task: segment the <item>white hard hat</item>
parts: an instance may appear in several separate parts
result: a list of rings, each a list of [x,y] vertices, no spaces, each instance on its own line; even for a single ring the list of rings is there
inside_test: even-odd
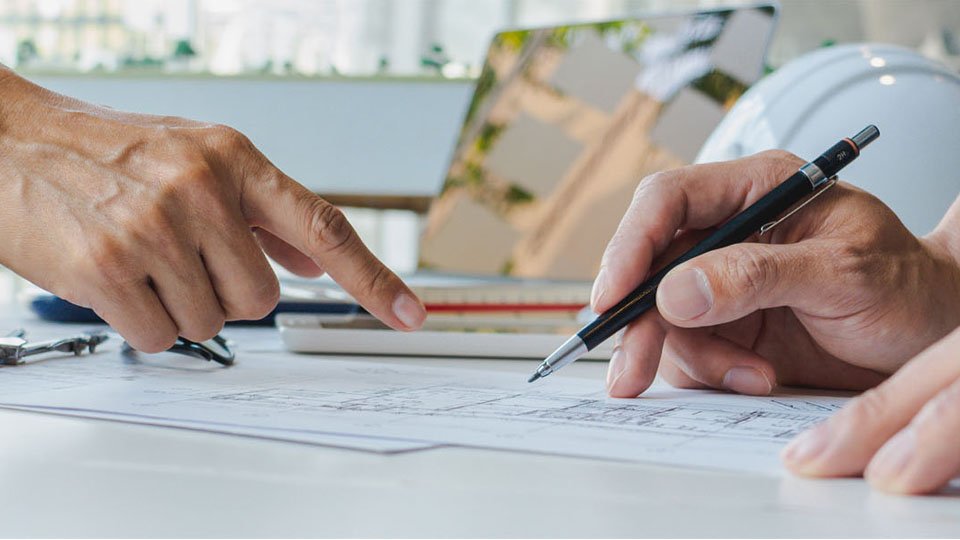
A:
[[[841,138],[850,136],[869,124],[877,124],[882,136],[840,174],[841,178],[871,192],[890,206],[914,234],[925,234],[933,229],[960,191],[960,78],[943,66],[910,50],[889,45],[861,44],[824,48],[796,59],[762,80],[743,95],[706,141],[695,161],[706,162],[733,159],[771,148],[784,148],[807,160],[813,159]]]

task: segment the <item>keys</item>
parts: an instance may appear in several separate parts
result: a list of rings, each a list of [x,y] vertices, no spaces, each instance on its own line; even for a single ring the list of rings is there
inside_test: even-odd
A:
[[[87,351],[94,353],[98,345],[107,340],[108,336],[106,332],[87,332],[65,338],[34,342],[30,342],[25,338],[26,334],[24,330],[18,329],[4,337],[0,337],[0,364],[10,366],[23,364],[25,357],[54,352],[73,353],[76,357]]]

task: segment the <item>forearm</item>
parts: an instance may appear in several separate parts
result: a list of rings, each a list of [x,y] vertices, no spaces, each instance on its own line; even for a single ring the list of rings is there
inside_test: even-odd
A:
[[[113,128],[114,124],[132,125],[165,119],[121,112],[60,94],[42,87],[23,77],[0,63],[0,150],[6,156],[38,150],[43,145],[54,147],[64,146],[83,154],[97,154],[120,141],[114,140],[118,130]]]

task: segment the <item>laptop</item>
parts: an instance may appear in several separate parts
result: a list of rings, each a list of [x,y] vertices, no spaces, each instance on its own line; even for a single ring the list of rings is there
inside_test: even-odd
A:
[[[420,268],[447,273],[588,281],[595,276],[602,252],[622,217],[640,180],[651,173],[692,163],[700,147],[738,97],[764,74],[766,52],[776,21],[775,7],[767,6],[661,15],[631,19],[505,31],[494,35],[461,128],[442,190],[430,209],[420,247]]]
[[[654,15],[639,18],[501,31],[493,37],[455,144],[443,186],[430,207],[420,245],[419,271],[405,279],[426,304],[429,315],[424,330],[411,334],[391,332],[359,310],[346,313],[278,315],[277,322],[287,349],[304,352],[499,357],[542,357],[561,343],[579,325],[602,254],[642,178],[655,172],[689,164],[731,105],[764,74],[766,53],[776,21],[776,9],[769,4],[743,8]],[[596,359],[609,358],[609,349],[601,347],[591,353]],[[327,299],[345,301],[336,290]],[[304,283],[306,299],[316,290]]]

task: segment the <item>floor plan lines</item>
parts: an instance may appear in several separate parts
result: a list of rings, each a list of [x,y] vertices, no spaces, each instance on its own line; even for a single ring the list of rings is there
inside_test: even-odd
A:
[[[0,405],[151,424],[185,427],[322,444],[350,445],[355,440],[358,448],[383,450],[450,445],[482,447],[608,459],[620,459],[774,472],[780,470],[778,451],[791,437],[831,415],[845,398],[784,395],[766,398],[674,389],[657,384],[639,399],[607,399],[600,382],[561,376],[533,386],[514,374],[324,358],[267,353],[246,358],[234,368],[211,370],[179,369],[175,366],[125,365],[107,356],[90,358],[83,370],[65,371],[66,364],[41,366],[28,377],[0,377]]]

